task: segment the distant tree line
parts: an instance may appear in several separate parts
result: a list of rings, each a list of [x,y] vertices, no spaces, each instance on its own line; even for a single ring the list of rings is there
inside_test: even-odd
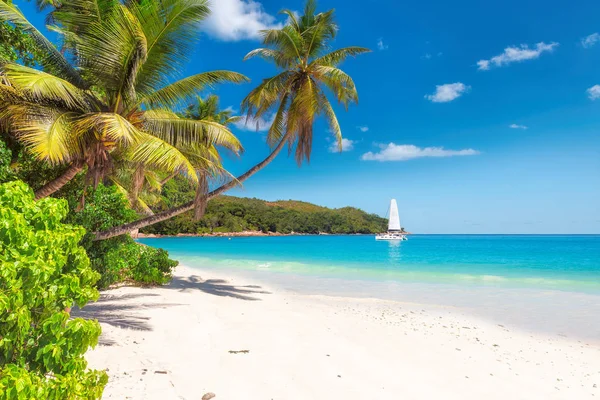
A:
[[[143,229],[143,233],[174,235],[181,233],[192,234],[227,232],[258,231],[288,234],[293,233],[313,234],[322,233],[334,234],[375,233],[385,231],[387,227],[387,220],[374,214],[369,214],[359,209],[351,207],[332,209],[298,201],[284,201],[270,202],[253,198],[242,198],[227,196],[222,196],[212,200],[208,203],[205,215],[199,220],[194,220],[193,212],[187,212],[168,220]],[[156,211],[193,199],[195,192],[189,183],[182,179],[173,179],[164,186],[161,196],[161,201],[154,207]]]

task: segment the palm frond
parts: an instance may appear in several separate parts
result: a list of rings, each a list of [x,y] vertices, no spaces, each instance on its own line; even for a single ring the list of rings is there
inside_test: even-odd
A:
[[[337,100],[347,108],[349,103],[353,102],[358,103],[358,94],[354,82],[351,77],[341,70],[337,68],[328,66],[315,66],[314,69],[316,78],[323,82],[333,93],[335,95]]]
[[[131,32],[134,39],[134,44],[126,58],[121,79],[117,91],[118,96],[123,96],[126,103],[134,103],[136,100],[135,81],[138,73],[143,64],[146,60],[148,48],[147,40],[141,26],[139,21],[131,13],[129,9],[122,7],[125,17],[130,23]],[[115,106],[115,110],[119,111],[122,107],[118,101]]]
[[[168,172],[181,171],[187,179],[194,182],[198,181],[194,167],[187,158],[175,147],[163,140],[153,135],[145,134],[143,139],[135,145],[128,148],[125,153],[125,158],[137,163],[142,163],[151,167],[155,167]]]
[[[280,14],[286,15],[288,18],[288,24],[292,26],[296,30],[300,31],[300,26],[295,12],[291,10],[287,9],[280,10]]]
[[[161,107],[172,107],[182,103],[206,88],[211,88],[217,84],[226,82],[237,83],[248,82],[249,80],[246,76],[232,71],[211,71],[198,74],[185,78],[146,95],[141,97],[139,101],[142,104],[150,108]]]
[[[51,11],[48,16],[49,22],[55,25],[51,27],[55,29],[57,24],[62,27],[61,32],[69,34],[79,34],[92,24],[96,24],[111,17],[120,3],[118,0],[60,0],[60,4]]]
[[[189,60],[194,45],[199,39],[198,31],[199,25],[210,13],[208,0],[169,0],[140,2],[132,0],[128,0],[127,5],[140,22],[147,39],[148,47],[148,58],[139,73],[136,80],[136,91],[146,95],[160,87],[164,86],[178,77],[185,62]]]
[[[73,126],[74,119],[77,114],[72,112],[59,112],[41,107],[27,107],[12,105],[6,108],[5,112],[10,115],[11,129],[14,134],[37,159],[44,160],[53,165],[66,163],[77,158],[81,158],[83,154],[81,142],[81,137]]]
[[[250,52],[244,57],[244,61],[254,57],[260,57],[266,60],[274,62],[275,65],[280,68],[286,68],[291,66],[294,62],[294,58],[289,57],[281,51],[272,49],[264,48],[260,48],[254,50]]]
[[[291,59],[295,59],[299,62],[302,62],[303,39],[300,33],[291,27],[289,26],[285,26],[281,29],[273,29],[261,31],[261,34],[263,38],[263,44],[267,46],[273,46],[283,53],[286,58]]]
[[[71,83],[56,76],[39,70],[12,63],[8,63],[0,67],[0,72],[5,76],[15,89],[24,93],[34,100],[42,104],[55,103],[63,103],[69,108],[74,109],[91,110],[90,97],[82,90]]]
[[[303,159],[310,160],[312,146],[313,124],[316,117],[319,111],[319,105],[320,95],[318,87],[312,79],[307,77],[301,82],[290,103],[287,116],[287,132],[296,132],[295,139],[297,140],[296,147],[296,162],[300,165]]]
[[[267,144],[271,147],[276,146],[282,139],[285,134],[287,130],[287,110],[290,94],[286,92],[281,98],[279,107],[276,113],[272,124],[268,131],[267,138]]]
[[[233,133],[227,128],[219,123],[203,120],[194,120],[182,118],[178,118],[169,113],[148,111],[144,115],[143,129],[150,133],[175,146],[182,145],[189,145],[194,143],[215,145],[223,147],[237,154],[243,151],[241,143]]]
[[[126,119],[117,113],[88,113],[80,117],[74,124],[74,129],[79,132],[93,132],[98,141],[108,143],[109,145],[116,144],[128,145],[138,143],[142,140],[144,140],[149,136],[140,131]]]
[[[350,57],[354,57],[358,55],[366,53],[371,52],[371,50],[367,48],[359,47],[353,46],[355,47],[348,47],[336,50],[329,53],[325,55],[315,59],[310,63],[310,66],[318,65],[325,66],[336,66],[343,62],[346,58]]]
[[[310,21],[301,33],[304,43],[303,54],[308,58],[317,56],[326,46],[327,42],[335,37],[337,30],[337,26],[333,20],[333,9],[327,12],[318,14],[312,21]]]
[[[250,92],[242,102],[241,109],[243,114],[247,114],[247,118],[252,115],[259,117],[269,110],[277,101],[282,93],[290,90],[292,79],[295,73],[287,70],[271,78],[263,80],[261,84]]]
[[[75,50],[87,80],[93,83],[104,91],[110,104],[119,104],[119,96],[123,96],[133,101],[135,76],[147,56],[147,40],[139,23],[125,6],[119,4],[112,13],[110,18],[104,19],[97,23],[90,24],[86,29],[78,33],[79,39],[75,45]]]
[[[322,112],[325,116],[328,122],[329,129],[333,136],[336,141],[338,149],[341,153],[342,149],[342,143],[343,138],[340,126],[334,111],[330,103],[325,95],[321,93],[320,100],[320,108]]]
[[[0,21],[11,23],[27,32],[32,38],[38,47],[43,50],[45,56],[41,63],[47,69],[57,72],[60,77],[63,78],[79,88],[85,89],[89,86],[83,79],[78,72],[52,43],[28,21],[18,9],[17,7],[12,4],[8,3],[4,0],[0,0]]]

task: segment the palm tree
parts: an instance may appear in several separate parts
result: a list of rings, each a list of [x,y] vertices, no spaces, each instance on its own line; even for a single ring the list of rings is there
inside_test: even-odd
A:
[[[223,147],[237,153],[242,149],[240,142],[225,126],[213,121],[182,118],[172,111],[202,90],[222,82],[244,82],[248,79],[240,74],[228,71],[204,72],[173,82],[195,41],[198,25],[209,13],[208,0],[169,0],[144,2],[107,0],[64,0],[49,16],[55,24],[52,29],[62,34],[61,52],[29,23],[15,6],[0,0],[0,22],[8,22],[28,32],[39,47],[44,48],[46,55],[42,61],[43,71],[0,60],[0,123],[5,123],[13,134],[39,159],[58,165],[69,165],[64,173],[37,191],[36,199],[50,195],[87,167],[88,182],[96,184],[110,173],[115,165],[135,167],[139,178],[146,169],[168,173],[178,171],[194,183],[207,179],[208,168],[200,168],[193,160],[220,164],[216,148]]]
[[[314,120],[320,115],[325,116],[340,148],[342,143],[341,130],[333,109],[324,91],[329,89],[336,99],[346,107],[351,103],[359,100],[353,79],[337,66],[350,56],[355,56],[370,50],[359,47],[349,47],[327,52],[329,42],[335,38],[338,29],[333,17],[333,10],[322,13],[316,13],[316,1],[308,0],[305,7],[304,15],[298,18],[290,9],[281,12],[289,18],[284,28],[262,31],[264,48],[257,49],[247,54],[246,59],[259,56],[273,62],[281,71],[278,75],[265,80],[244,99],[242,106],[248,117],[260,117],[274,111],[274,122],[268,133],[268,142],[273,148],[270,154],[262,161],[243,174],[207,194],[206,200],[215,197],[244,181],[270,163],[288,143],[291,146],[296,145],[296,159],[300,164],[303,159],[309,160],[311,152]],[[194,208],[194,202],[190,202],[135,222],[96,233],[96,240],[106,239],[166,220]]]
[[[317,116],[324,115],[340,149],[342,145],[342,134],[336,115],[323,89],[328,89],[347,110],[349,103],[358,102],[358,95],[352,78],[336,66],[348,58],[371,50],[360,47],[347,47],[324,54],[328,48],[328,42],[334,39],[338,30],[333,18],[334,9],[324,13],[316,14],[316,0],[307,0],[303,16],[297,18],[294,12],[287,10],[282,11],[290,21],[281,29],[268,30],[263,33],[263,44],[267,47],[254,50],[247,54],[245,58],[261,57],[275,64],[281,71],[277,76],[266,79],[245,98],[242,104],[242,110],[246,111],[248,118],[258,119],[275,110],[274,121],[267,135],[268,145],[275,146],[284,139],[291,145],[296,145],[295,153],[298,164],[302,163],[303,159],[310,161],[314,122]]]
[[[219,96],[212,94],[203,99],[200,95],[196,97],[196,102],[189,105],[183,115],[187,118],[197,120],[204,120],[216,122],[224,126],[228,126],[239,121],[241,117],[232,115],[235,114],[231,108],[225,109],[220,109],[219,104]]]
[[[181,173],[177,171],[171,173],[162,179],[158,179],[157,173],[142,166],[131,165],[127,168],[122,168],[120,176],[111,176],[111,179],[130,200],[131,206],[148,215],[154,214],[148,205],[154,205],[160,201],[159,193],[163,185]],[[194,165],[197,170],[204,171],[199,177],[199,181],[196,189],[195,206],[195,218],[199,219],[203,216],[207,202],[206,197],[209,187],[208,177],[215,181],[234,178],[221,166],[221,157],[215,146],[208,144],[199,148],[189,146],[180,142],[177,147]],[[186,119],[214,122],[227,127],[241,118],[233,115],[233,110],[229,109],[220,110],[219,105],[219,99],[217,95],[211,94],[204,99],[197,95],[195,101],[187,106],[184,113],[180,115]]]

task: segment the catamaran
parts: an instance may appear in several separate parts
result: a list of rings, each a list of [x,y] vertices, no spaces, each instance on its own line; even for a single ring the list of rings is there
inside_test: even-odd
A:
[[[388,232],[376,235],[376,240],[408,240],[406,236],[402,232],[396,200],[392,199],[390,203],[389,213]]]

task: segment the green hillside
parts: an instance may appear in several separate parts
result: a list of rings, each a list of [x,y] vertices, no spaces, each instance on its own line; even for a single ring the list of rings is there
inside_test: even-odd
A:
[[[219,196],[208,203],[206,213],[200,221],[194,221],[192,212],[185,213],[169,220],[144,229],[143,233],[171,235],[180,234],[197,234],[227,232],[258,231],[288,234],[293,232],[309,234],[324,233],[336,234],[373,233],[385,231],[387,227],[387,220],[374,214],[369,214],[357,208],[349,207],[331,209],[305,202],[290,200],[270,202],[254,198],[242,198],[230,196]],[[195,193],[184,180],[174,179],[164,186],[160,202],[153,208],[155,212],[193,199]]]

